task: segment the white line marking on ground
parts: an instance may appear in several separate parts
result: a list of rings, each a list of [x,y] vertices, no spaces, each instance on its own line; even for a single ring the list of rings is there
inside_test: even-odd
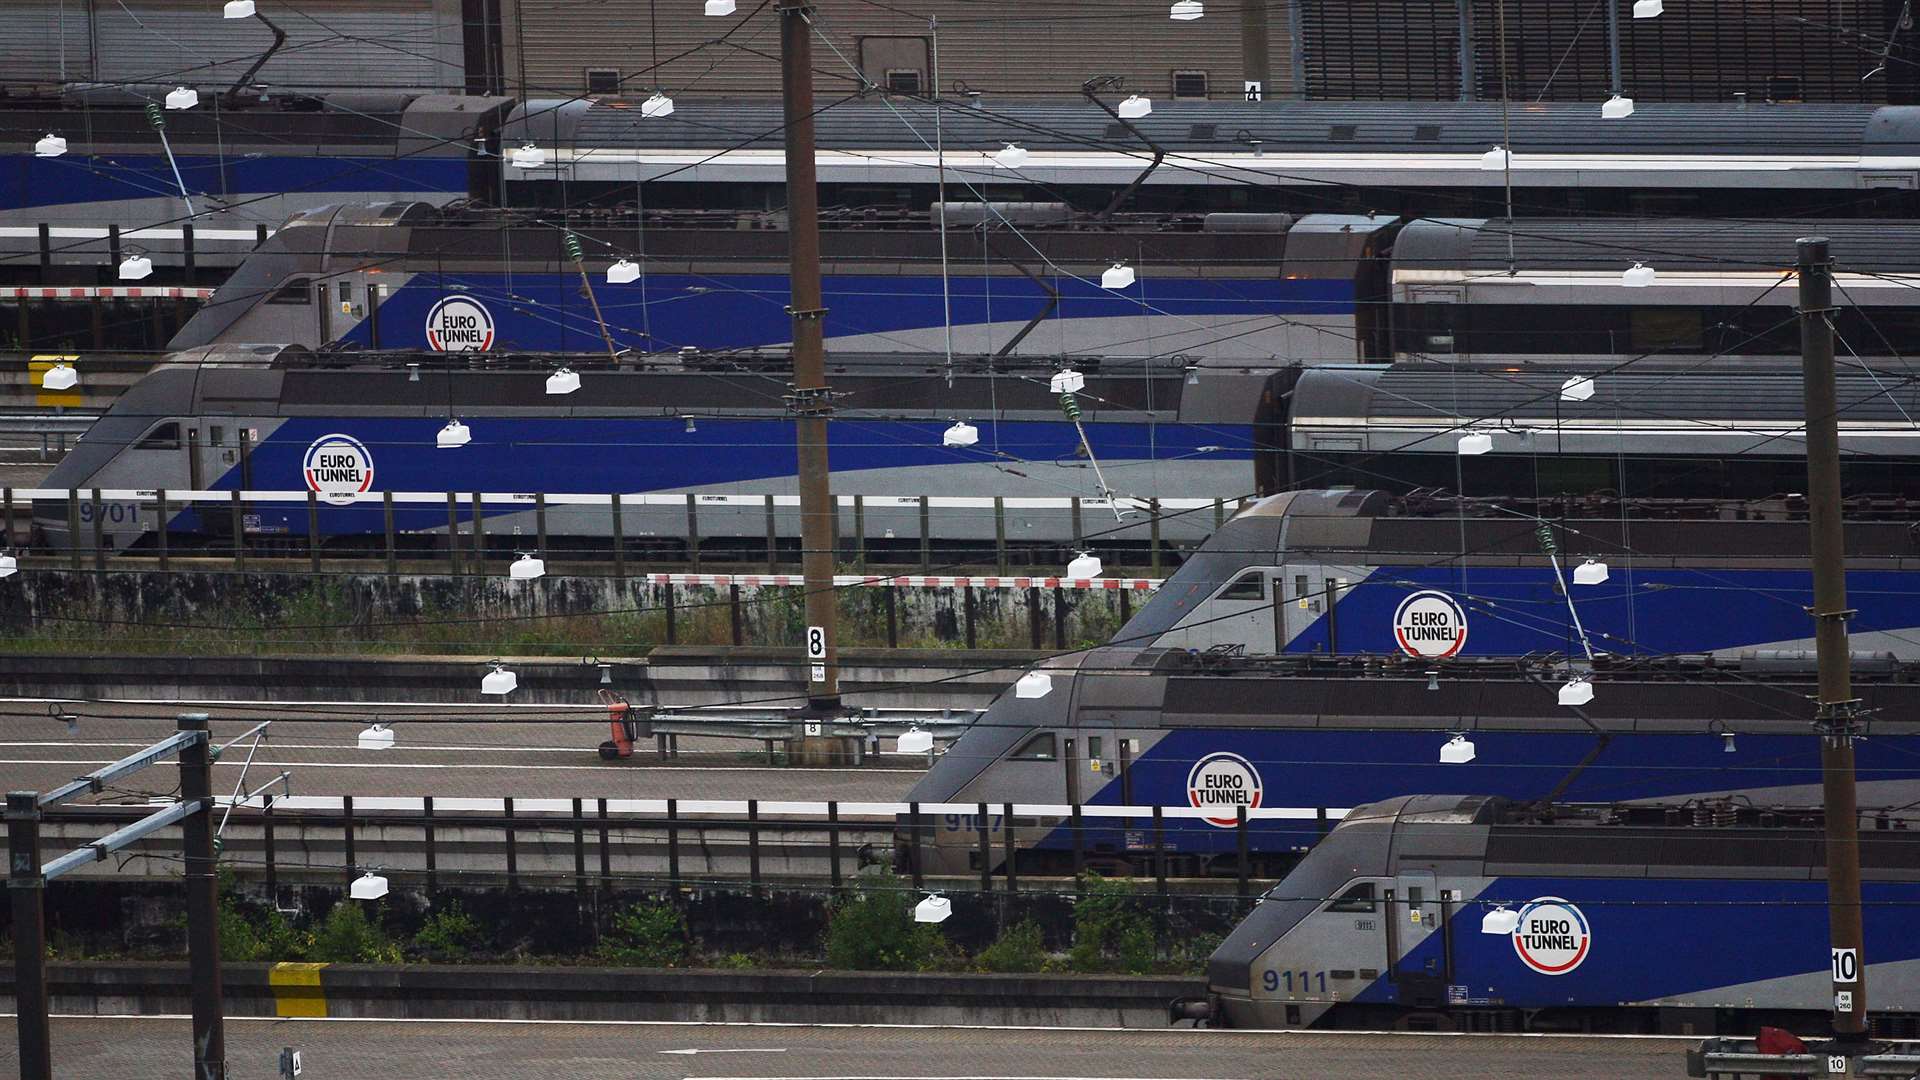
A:
[[[706,1053],[782,1053],[787,1052],[786,1048],[687,1048],[657,1051],[658,1053],[670,1055],[694,1055]]]

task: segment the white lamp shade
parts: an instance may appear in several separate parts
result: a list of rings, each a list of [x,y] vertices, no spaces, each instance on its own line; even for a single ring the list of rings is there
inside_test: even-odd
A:
[[[705,16],[712,17],[722,17],[734,14],[736,10],[736,0],[705,0],[704,9]]]
[[[256,13],[256,5],[255,0],[228,0],[224,7],[224,17],[228,19],[241,19],[253,17]]]
[[[520,581],[537,579],[544,576],[546,572],[544,560],[531,554],[523,554],[510,565],[510,579]]]
[[[37,141],[35,145],[35,156],[43,158],[50,158],[64,155],[68,150],[68,141],[63,137],[50,133]]]
[[[1085,387],[1085,379],[1083,374],[1072,368],[1064,368],[1053,374],[1050,380],[1050,391],[1055,394],[1076,393]]]
[[[1593,397],[1595,390],[1594,380],[1590,377],[1582,376],[1575,376],[1567,379],[1562,385],[1560,392],[1560,398],[1564,401],[1585,401]]]
[[[1007,143],[1004,148],[993,155],[995,163],[998,167],[1013,169],[1019,169],[1027,162],[1030,156],[1028,151],[1017,144]]]
[[[914,727],[897,738],[897,750],[902,753],[919,754],[931,751],[935,742],[932,733]]]
[[[546,378],[545,391],[548,395],[561,395],[570,394],[580,389],[581,383],[580,376],[571,369],[562,367]]]
[[[1481,156],[1480,168],[1484,170],[1497,171],[1507,169],[1511,163],[1512,153],[1497,145]]]
[[[1481,928],[1482,933],[1496,935],[1510,935],[1518,927],[1519,913],[1503,906],[1487,912],[1483,917]]]
[[[963,421],[956,421],[945,432],[943,436],[943,445],[949,447],[969,447],[974,445],[978,442],[979,436],[978,430],[975,426]]]
[[[199,102],[199,96],[196,90],[185,87],[178,87],[166,95],[165,102],[165,107],[170,110],[182,110],[194,108]]]
[[[1171,7],[1169,17],[1177,21],[1194,21],[1204,16],[1204,6],[1201,0],[1177,0]]]
[[[1655,269],[1636,262],[1633,266],[1624,271],[1622,277],[1622,284],[1626,287],[1646,287],[1654,284],[1657,276]]]
[[[385,725],[376,723],[360,732],[357,738],[357,748],[362,750],[379,751],[392,748],[395,743],[395,733]]]
[[[471,440],[470,427],[456,419],[448,422],[436,435],[436,448],[455,448],[467,445]]]
[[[68,390],[77,386],[79,379],[76,369],[63,362],[55,364],[44,372],[42,378],[43,389],[54,391]]]
[[[1664,9],[1662,0],[1636,0],[1633,9],[1633,17],[1637,19],[1652,18],[1661,15]]]
[[[513,167],[525,169],[540,168],[545,163],[546,157],[545,151],[530,141],[512,152],[510,162]]]
[[[1573,570],[1573,580],[1576,585],[1590,586],[1602,584],[1609,579],[1609,566],[1604,562],[1589,558]]]
[[[388,881],[385,877],[368,871],[361,877],[354,880],[350,886],[350,898],[357,900],[376,900],[388,895]]]
[[[915,922],[939,924],[950,917],[952,910],[951,901],[943,896],[930,895],[917,904],[914,910],[914,918]]]
[[[18,573],[18,565],[16,556],[9,554],[0,554],[0,579],[11,577]]]
[[[623,258],[608,267],[607,274],[607,280],[609,284],[625,284],[637,281],[640,275],[640,265]]]
[[[1473,432],[1460,437],[1458,441],[1458,453],[1463,456],[1478,456],[1489,452],[1492,448],[1492,435],[1482,432]]]
[[[1101,288],[1112,290],[1120,290],[1130,287],[1135,283],[1136,277],[1134,270],[1130,267],[1123,263],[1117,263],[1102,273]]]
[[[517,689],[517,674],[509,669],[497,666],[483,677],[482,693],[490,695],[506,695]]]
[[[664,117],[670,115],[674,112],[674,101],[662,91],[657,91],[641,103],[641,113],[643,117]]]
[[[1602,106],[1602,119],[1618,119],[1630,116],[1634,111],[1634,104],[1633,99],[1616,94],[1610,97]]]
[[[1151,99],[1137,94],[1129,96],[1117,106],[1117,114],[1124,119],[1134,119],[1144,117],[1150,114],[1152,107]]]
[[[1558,693],[1558,703],[1563,706],[1575,707],[1587,704],[1594,699],[1594,691],[1591,682],[1581,676],[1570,680],[1561,687]]]
[[[1455,734],[1440,750],[1439,759],[1441,763],[1452,764],[1462,764],[1474,761],[1476,754],[1475,744],[1463,734]]]
[[[1102,560],[1088,552],[1082,552],[1068,564],[1066,576],[1072,580],[1090,580],[1101,577],[1104,569]]]
[[[1022,676],[1015,684],[1016,696],[1023,699],[1036,699],[1044,697],[1052,691],[1052,679],[1046,672],[1030,671]]]

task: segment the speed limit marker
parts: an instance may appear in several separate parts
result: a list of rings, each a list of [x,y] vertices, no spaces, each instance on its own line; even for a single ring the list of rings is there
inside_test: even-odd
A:
[[[824,660],[827,655],[827,635],[824,627],[818,626],[809,626],[806,633],[807,655],[809,660]]]

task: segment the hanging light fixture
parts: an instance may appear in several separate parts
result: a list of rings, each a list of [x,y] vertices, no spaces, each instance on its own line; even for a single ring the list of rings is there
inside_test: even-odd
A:
[[[1136,94],[1130,96],[1118,104],[1117,112],[1122,119],[1135,119],[1144,117],[1150,114],[1152,110],[1152,104],[1150,98]]]
[[[386,896],[389,890],[388,879],[369,870],[361,877],[354,880],[350,886],[350,898],[357,900],[376,900]]]
[[[198,92],[188,87],[178,87],[166,95],[164,101],[166,109],[175,111],[195,108],[199,102]]]
[[[1602,105],[1602,119],[1618,119],[1628,117],[1634,113],[1634,104],[1633,99],[1618,94],[1614,94]]]
[[[580,389],[581,385],[580,376],[570,368],[560,367],[545,380],[545,392],[549,395],[563,395],[570,394]]]
[[[1499,935],[1511,935],[1517,927],[1519,920],[1519,913],[1501,905],[1486,913],[1483,917],[1481,931],[1486,934]]]
[[[706,0],[704,7],[704,15],[710,17],[722,17],[734,14],[736,10],[736,0]]]
[[[1593,398],[1595,387],[1592,377],[1584,376],[1573,376],[1564,381],[1560,389],[1560,398],[1564,401],[1584,401]]]
[[[64,361],[59,361],[45,371],[42,376],[42,388],[51,391],[61,391],[73,389],[79,382],[78,371]]]
[[[510,566],[510,579],[518,581],[534,580],[543,577],[546,572],[544,560],[531,553],[522,553]]]
[[[675,110],[673,99],[661,90],[657,90],[641,104],[641,115],[645,118],[665,117],[671,115]]]
[[[483,694],[504,696],[514,691],[517,687],[517,674],[503,665],[501,661],[492,661],[490,670],[483,678],[481,691]]]
[[[68,143],[65,138],[52,133],[49,133],[36,142],[34,150],[35,156],[41,158],[52,158],[64,155],[68,150]]]
[[[1462,764],[1472,762],[1476,755],[1475,744],[1463,733],[1456,733],[1440,748],[1439,759],[1442,764]]]
[[[608,267],[606,279],[609,284],[627,284],[638,280],[640,273],[640,266],[624,257]]]
[[[951,901],[946,897],[936,894],[930,894],[916,905],[913,912],[915,922],[937,924],[946,920],[952,913]]]
[[[1477,456],[1491,451],[1493,443],[1491,434],[1483,432],[1470,432],[1459,438],[1457,446],[1458,453],[1462,456]]]
[[[11,553],[0,554],[0,579],[12,577],[18,573],[18,566],[17,557]]]
[[[1023,699],[1038,699],[1046,696],[1052,691],[1052,681],[1050,675],[1040,671],[1029,671],[1015,683],[1016,697]]]
[[[947,447],[970,447],[978,442],[979,435],[977,427],[965,421],[955,420],[943,435],[943,445]]]
[[[1190,386],[1200,386],[1200,364],[1196,362],[1187,366],[1185,373],[1185,385]]]
[[[1511,152],[1496,144],[1492,149],[1481,156],[1480,163],[1480,169],[1490,171],[1501,171],[1507,169],[1511,163]]]
[[[1030,155],[1027,150],[1015,143],[1006,143],[1003,149],[997,152],[993,156],[996,166],[1011,169],[1019,169],[1026,163]]]
[[[256,5],[255,0],[229,0],[224,6],[224,18],[229,19],[241,19],[253,17],[256,13]]]
[[[1664,12],[1663,0],[1636,0],[1633,9],[1633,18],[1642,19],[1658,17]]]
[[[1202,0],[1179,0],[1171,5],[1169,18],[1176,21],[1192,21],[1202,18],[1204,14],[1204,6]]]
[[[463,447],[471,442],[470,428],[458,419],[449,419],[448,423],[436,434],[436,447],[442,449]]]
[[[1633,266],[1624,271],[1622,275],[1622,285],[1626,287],[1646,287],[1654,284],[1657,276],[1654,268],[1645,266],[1642,262],[1636,262]]]
[[[697,433],[698,429],[695,419],[690,415],[685,418],[684,432],[688,434]]]
[[[1085,387],[1085,376],[1073,368],[1069,367],[1060,369],[1051,376],[1050,383],[1050,392],[1056,395],[1077,393]]]
[[[1737,753],[1735,737],[1735,733],[1731,731],[1725,731],[1720,734],[1723,741],[1723,753]]]
[[[546,161],[546,152],[532,142],[528,142],[512,152],[510,162],[513,167],[523,169],[540,168]]]
[[[121,280],[141,280],[150,276],[153,271],[151,259],[144,255],[131,254],[119,264],[118,275]]]
[[[1590,680],[1585,676],[1576,675],[1568,680],[1558,691],[1558,703],[1563,706],[1574,707],[1585,705],[1594,699],[1594,691]]]
[[[1069,580],[1092,580],[1102,576],[1104,569],[1102,561],[1096,556],[1087,551],[1080,551],[1074,559],[1067,565],[1066,575]]]
[[[1109,268],[1103,272],[1100,284],[1102,288],[1110,290],[1120,290],[1130,287],[1135,283],[1136,277],[1134,270],[1123,262],[1116,262]]]
[[[935,744],[932,733],[919,729],[915,724],[906,732],[897,737],[897,749],[900,753],[917,754],[930,752]]]
[[[359,750],[380,751],[391,749],[395,744],[396,738],[394,732],[382,723],[376,722],[358,734],[356,746]]]
[[[1606,563],[1590,557],[1573,570],[1573,584],[1587,586],[1600,585],[1609,579],[1609,568]]]

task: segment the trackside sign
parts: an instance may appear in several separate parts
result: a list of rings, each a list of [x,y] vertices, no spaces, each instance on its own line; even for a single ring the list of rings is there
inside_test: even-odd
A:
[[[1257,809],[1262,803],[1262,778],[1253,764],[1241,756],[1226,752],[1215,752],[1200,759],[1191,769],[1186,783],[1190,806],[1209,812],[1203,820],[1212,825],[1225,828],[1237,826],[1237,808]]]
[[[308,488],[329,504],[349,505],[371,488],[374,476],[374,467],[371,455],[363,443],[345,434],[327,434],[311,443],[303,458],[303,478]]]
[[[1454,656],[1463,649],[1467,636],[1467,620],[1463,609],[1450,595],[1435,591],[1422,591],[1411,594],[1400,603],[1393,616],[1393,630],[1396,643],[1407,655],[1424,659],[1440,659]]]
[[[442,299],[431,308],[426,319],[425,332],[428,344],[433,350],[447,352],[489,351],[493,343],[495,334],[495,321],[485,306],[472,298],[456,296]]]

